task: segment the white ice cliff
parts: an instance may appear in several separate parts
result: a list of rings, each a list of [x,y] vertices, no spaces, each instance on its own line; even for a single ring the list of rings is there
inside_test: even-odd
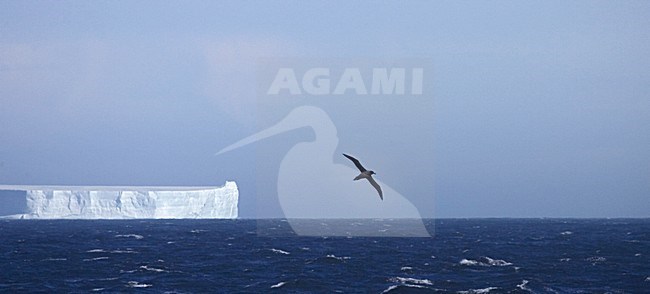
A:
[[[151,219],[222,218],[229,219],[236,218],[238,214],[238,191],[236,183],[228,181],[223,187],[80,187],[56,187],[41,189],[25,189],[27,210],[20,218],[41,219],[123,219],[142,218]]]

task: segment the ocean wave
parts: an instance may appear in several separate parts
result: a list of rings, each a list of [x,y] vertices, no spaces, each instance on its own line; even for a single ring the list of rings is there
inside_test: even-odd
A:
[[[279,288],[285,285],[287,283],[283,281],[282,281],[278,283],[273,285],[269,288],[272,288],[270,289]]]
[[[559,234],[561,235],[571,235],[574,233],[571,231],[564,231]]]
[[[117,254],[135,254],[139,253],[136,251],[130,250],[132,249],[129,249],[125,250],[116,250],[110,251],[110,253]]]
[[[489,257],[485,257],[485,258],[488,262],[489,265],[494,266],[508,266],[513,264],[504,260],[496,259],[492,259]]]
[[[333,254],[329,254],[325,256],[327,257],[326,258],[334,259],[342,261],[345,260],[351,259],[351,257],[345,257],[347,256],[340,257],[336,256]]]
[[[153,267],[150,267],[146,265],[142,265],[144,266],[140,266],[139,268],[147,271],[160,272],[166,272],[166,270]]]
[[[381,293],[387,293],[398,292],[396,293],[402,292],[402,289],[405,288],[413,288],[426,289],[426,287],[425,286],[409,284],[402,284],[398,285],[391,285]]]
[[[67,261],[67,258],[45,258],[47,259],[43,259],[42,261]]]
[[[151,284],[142,284],[136,281],[130,281],[127,283],[127,287],[134,288],[146,288],[154,286]]]
[[[91,261],[106,260],[110,258],[108,257],[103,256],[101,257],[91,258],[87,259],[83,259],[83,261],[88,262],[86,261]]]
[[[462,259],[459,263],[459,264],[467,266],[508,266],[512,265],[512,263],[499,259],[493,259],[489,257],[485,256],[487,257],[482,257],[478,259],[480,260]]]
[[[522,283],[517,285],[517,288],[525,291],[531,292],[533,291],[529,288],[525,286],[530,282],[527,280],[522,280]]]
[[[392,285],[390,286],[386,289],[383,291],[381,292],[384,293],[388,293],[392,291],[397,289],[400,286],[398,285]]]
[[[486,287],[488,288],[476,289],[471,289],[463,291],[459,291],[456,293],[463,294],[480,294],[489,293],[490,291],[500,289],[497,287]]]
[[[96,279],[96,281],[111,281],[119,279],[119,277],[107,277],[109,278],[104,278]]]
[[[145,238],[141,235],[135,234],[118,234],[120,235],[115,235],[116,238],[134,238],[139,240]]]
[[[592,257],[586,258],[586,262],[587,261],[595,263],[600,262],[605,262],[607,258],[598,256],[594,256]]]
[[[280,254],[288,255],[291,253],[283,250],[273,248],[269,250],[273,251],[272,252]]]
[[[408,266],[404,266],[399,270],[404,271],[412,271],[413,269],[412,267]]]
[[[420,285],[428,285],[430,286],[434,284],[431,280],[425,279],[406,278],[402,277],[394,277],[389,279],[390,282],[394,282],[403,284]]]
[[[462,265],[471,266],[478,265],[479,263],[480,262],[473,260],[463,259],[458,263]]]
[[[106,252],[105,250],[101,249],[92,249],[90,250],[85,251],[88,253],[99,253]]]

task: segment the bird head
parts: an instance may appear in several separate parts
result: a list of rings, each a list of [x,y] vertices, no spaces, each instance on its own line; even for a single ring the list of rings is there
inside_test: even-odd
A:
[[[377,174],[373,171],[369,171],[369,174],[372,175]]]

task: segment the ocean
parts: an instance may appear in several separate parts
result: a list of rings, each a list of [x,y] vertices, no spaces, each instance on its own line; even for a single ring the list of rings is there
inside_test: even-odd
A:
[[[435,229],[433,238],[381,237],[299,237],[286,230],[284,234],[264,234],[269,227],[287,228],[285,219],[262,221],[244,220],[0,220],[0,292],[89,293],[139,292],[146,293],[312,292],[375,293],[650,293],[650,219],[448,219],[426,220],[427,226]]]

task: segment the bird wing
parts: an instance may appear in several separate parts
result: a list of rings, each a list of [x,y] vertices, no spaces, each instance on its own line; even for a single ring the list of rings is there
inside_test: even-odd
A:
[[[366,170],[360,163],[357,159],[353,157],[346,154],[342,154],[347,158],[350,159],[361,172],[365,172]]]
[[[378,184],[371,175],[370,177],[367,178],[370,183],[377,191],[378,192],[381,199],[382,201],[383,199],[383,193],[380,186]]]

